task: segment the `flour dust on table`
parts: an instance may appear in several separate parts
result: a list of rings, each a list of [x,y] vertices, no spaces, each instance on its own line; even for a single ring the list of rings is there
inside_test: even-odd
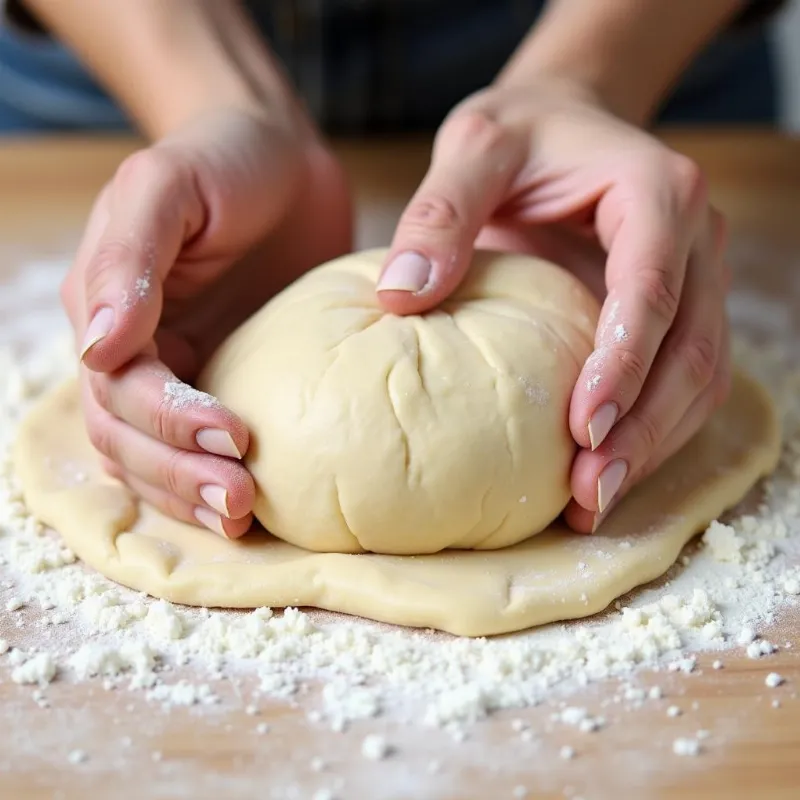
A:
[[[309,606],[396,624],[474,636],[506,633],[561,620],[592,616],[629,590],[664,574],[688,539],[745,495],[755,482],[774,468],[780,452],[780,433],[772,403],[758,383],[736,374],[730,398],[691,442],[626,497],[592,537],[575,534],[554,520],[569,499],[569,471],[576,447],[567,425],[570,392],[591,347],[598,306],[574,277],[552,264],[531,258],[480,253],[459,293],[443,310],[424,317],[398,318],[380,310],[373,290],[384,254],[369,250],[316,268],[276,297],[232,335],[213,358],[199,383],[243,419],[252,435],[245,461],[258,486],[255,513],[274,536],[256,532],[234,542],[165,516],[105,474],[85,432],[77,387],[73,381],[45,394],[21,424],[13,461],[29,513],[59,533],[81,561],[121,584],[176,603],[221,608]],[[547,404],[529,396],[533,384],[547,391]],[[568,320],[561,308],[576,310]]]
[[[740,341],[736,358],[768,386],[783,416],[784,440],[780,466],[765,483],[761,500],[710,525],[697,547],[686,554],[658,586],[639,591],[593,619],[546,627],[499,639],[467,639],[391,627],[326,613],[262,608],[247,612],[184,608],[122,588],[82,565],[58,537],[29,514],[12,470],[9,451],[19,422],[43,392],[63,381],[72,350],[67,341],[21,353],[10,335],[0,374],[3,461],[0,493],[2,597],[7,622],[0,650],[0,667],[17,683],[31,685],[37,704],[47,707],[51,682],[91,681],[108,690],[142,692],[156,705],[207,707],[233,702],[256,708],[263,702],[299,703],[313,722],[342,732],[357,720],[379,718],[389,724],[442,727],[458,740],[496,710],[523,709],[559,697],[565,702],[556,722],[587,734],[601,732],[609,721],[567,702],[571,691],[611,678],[633,679],[640,670],[694,672],[698,653],[715,650],[722,667],[725,649],[746,648],[750,658],[766,658],[786,645],[771,634],[771,625],[800,599],[800,376],[780,349],[756,349]],[[258,680],[249,694],[232,702],[224,689],[243,674]],[[661,694],[630,685],[623,692],[634,702],[661,702]],[[675,743],[675,756],[702,756],[704,744]],[[366,747],[369,756],[393,745],[389,739]],[[86,478],[77,470],[71,477],[78,485]]]

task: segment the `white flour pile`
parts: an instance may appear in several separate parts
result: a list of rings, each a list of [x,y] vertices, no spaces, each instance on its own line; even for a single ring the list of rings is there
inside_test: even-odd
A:
[[[767,629],[781,611],[797,605],[800,593],[800,371],[791,371],[784,352],[740,346],[739,360],[768,385],[781,406],[786,431],[784,454],[778,473],[767,482],[764,498],[753,513],[710,525],[701,547],[670,571],[669,579],[657,588],[641,591],[599,619],[546,628],[495,640],[471,640],[403,630],[316,612],[256,610],[248,613],[184,609],[125,590],[80,565],[54,534],[27,515],[6,454],[17,423],[36,396],[61,378],[74,359],[68,342],[24,350],[20,344],[62,326],[51,299],[34,330],[28,324],[2,332],[7,348],[0,351],[0,602],[7,618],[5,640],[0,643],[0,666],[19,684],[35,684],[37,703],[47,706],[46,686],[52,681],[93,681],[108,689],[140,691],[162,706],[218,704],[229,677],[257,675],[259,689],[239,702],[255,714],[259,695],[307,704],[309,718],[341,731],[353,720],[378,716],[412,724],[446,727],[456,739],[465,737],[468,727],[499,709],[530,707],[553,695],[613,676],[627,676],[644,667],[693,672],[696,652],[740,647],[753,658],[764,658],[789,644],[771,638]],[[33,293],[41,300],[43,282],[53,287],[53,267],[37,282],[28,268],[25,279],[3,294],[10,307],[26,308]],[[558,721],[589,733],[607,724],[581,708],[565,707]],[[364,742],[364,757],[378,760],[389,752],[385,739]],[[700,739],[680,739],[673,745],[676,756],[702,753]],[[661,698],[657,686],[649,692],[629,687],[627,701]],[[193,677],[175,680],[175,668]],[[305,692],[309,684],[322,687],[320,692]],[[562,759],[572,758],[571,748],[563,748]],[[783,680],[776,674],[770,685],[778,686]]]

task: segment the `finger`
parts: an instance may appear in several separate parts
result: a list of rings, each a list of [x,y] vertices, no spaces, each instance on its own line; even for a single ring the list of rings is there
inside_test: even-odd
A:
[[[714,406],[714,392],[709,388],[698,397],[685,416],[647,463],[641,467],[637,473],[623,473],[619,487],[603,510],[599,511],[599,500],[598,483],[587,480],[583,489],[576,490],[583,498],[580,502],[573,497],[564,512],[564,519],[573,531],[584,533],[595,533],[616,506],[623,501],[630,489],[651,475],[659,466],[692,438],[702,426]],[[582,471],[576,463],[579,472],[585,475],[597,472],[597,467],[593,465]],[[588,451],[581,451],[588,456],[593,455]],[[589,508],[583,506],[585,502]]]
[[[664,441],[659,449],[637,474],[626,477],[619,491],[602,513],[597,510],[597,501],[593,502],[594,509],[585,508],[573,498],[564,511],[564,519],[572,530],[582,533],[595,533],[612,512],[624,499],[625,495],[635,486],[650,476],[667,460],[681,449],[701,428],[710,414],[719,404],[718,400],[719,392],[709,386],[695,401],[679,424]]]
[[[243,422],[214,398],[178,380],[170,370],[156,358],[149,356],[138,356],[122,369],[110,374],[91,373],[87,376],[95,399],[100,406],[113,416],[151,438],[185,451],[204,452],[235,459],[241,459],[249,446],[249,433]]]
[[[437,136],[429,171],[400,219],[387,260],[377,286],[380,303],[391,312],[400,314],[419,313],[434,307],[454,291],[468,270],[476,237],[503,199],[513,179],[524,163],[526,145],[513,133],[482,112],[462,112],[455,114],[445,123]]]
[[[694,400],[674,429],[669,433],[656,451],[637,471],[626,471],[619,489],[603,511],[599,512],[598,478],[605,468],[614,461],[614,453],[584,451],[577,455],[573,471],[573,498],[564,513],[566,521],[574,530],[588,533],[593,531],[632,487],[655,471],[662,463],[673,455],[695,435],[715,409],[720,407],[728,397],[731,379],[730,352],[730,335],[726,321],[722,335],[720,353],[714,376],[708,386]]]
[[[710,383],[715,373],[720,352],[725,317],[722,255],[718,233],[710,219],[691,256],[683,290],[683,298],[673,327],[666,337],[636,403],[614,429],[613,444],[614,467],[606,472],[605,465],[597,477],[601,513],[618,488],[624,473],[637,474],[681,421],[688,408]]]
[[[83,305],[84,298],[82,265],[86,264],[108,222],[108,214],[107,199],[110,186],[106,185],[95,200],[86,226],[84,230],[72,264],[60,288],[60,297],[75,335],[81,337],[85,326],[85,315]],[[80,338],[76,344],[80,344]]]
[[[628,476],[638,474],[682,420],[689,407],[711,382],[720,352],[724,316],[723,299],[717,278],[710,276],[711,269],[692,266],[687,281],[687,293],[674,330],[668,336],[636,404],[614,428],[594,454],[598,457],[590,462],[597,469],[594,484],[587,487],[579,472],[586,460],[575,463],[573,470],[576,477],[573,488],[575,499],[585,507],[592,508],[592,499],[597,498],[597,510],[602,512]],[[708,297],[716,298],[714,303],[709,302]]]
[[[92,370],[105,372],[117,369],[142,350],[153,338],[162,310],[162,282],[174,264],[183,244],[202,228],[205,213],[189,176],[169,154],[150,149],[134,154],[121,165],[107,192],[107,221],[101,232],[92,231],[76,265],[83,293],[81,329],[81,359]]]
[[[191,524],[207,528],[211,531],[228,539],[237,539],[247,533],[252,524],[252,515],[248,514],[240,519],[232,520],[225,517],[204,506],[195,506],[178,497],[142,481],[137,477],[119,470],[119,479],[129,487],[134,493],[169,517]]]
[[[581,447],[598,447],[616,422],[625,416],[637,401],[663,341],[674,321],[679,308],[690,250],[705,216],[698,211],[699,204],[705,200],[700,178],[682,177],[682,171],[671,183],[658,176],[636,186],[635,202],[610,194],[598,206],[598,230],[608,251],[606,278],[609,291],[601,315],[595,341],[595,350],[585,364],[573,395],[570,412],[570,426],[575,439]]]
[[[230,519],[240,519],[251,512],[255,497],[255,487],[251,476],[241,464],[229,459],[179,450],[149,437],[114,417],[95,403],[87,381],[83,381],[83,398],[88,436],[96,450],[119,467],[126,476],[133,476],[159,490],[175,496],[194,506],[205,506]]]

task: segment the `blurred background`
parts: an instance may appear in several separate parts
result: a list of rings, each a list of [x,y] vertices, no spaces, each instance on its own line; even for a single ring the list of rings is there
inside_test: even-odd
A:
[[[781,101],[782,123],[785,128],[795,133],[800,133],[800,0],[792,0],[776,19],[773,24],[773,35],[776,41],[776,49],[781,78]]]

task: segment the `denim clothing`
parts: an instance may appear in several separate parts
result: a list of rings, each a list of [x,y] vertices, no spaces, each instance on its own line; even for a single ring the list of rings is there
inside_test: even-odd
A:
[[[321,127],[328,133],[357,135],[435,130],[449,110],[466,96],[490,83],[536,20],[544,0],[274,0],[268,3],[250,0],[250,15],[285,66]],[[123,112],[98,85],[71,52],[52,39],[7,25],[0,27],[0,134],[128,129],[131,125]],[[775,124],[778,115],[776,79],[771,47],[763,24],[727,30],[696,59],[660,113],[657,121],[687,124]]]

